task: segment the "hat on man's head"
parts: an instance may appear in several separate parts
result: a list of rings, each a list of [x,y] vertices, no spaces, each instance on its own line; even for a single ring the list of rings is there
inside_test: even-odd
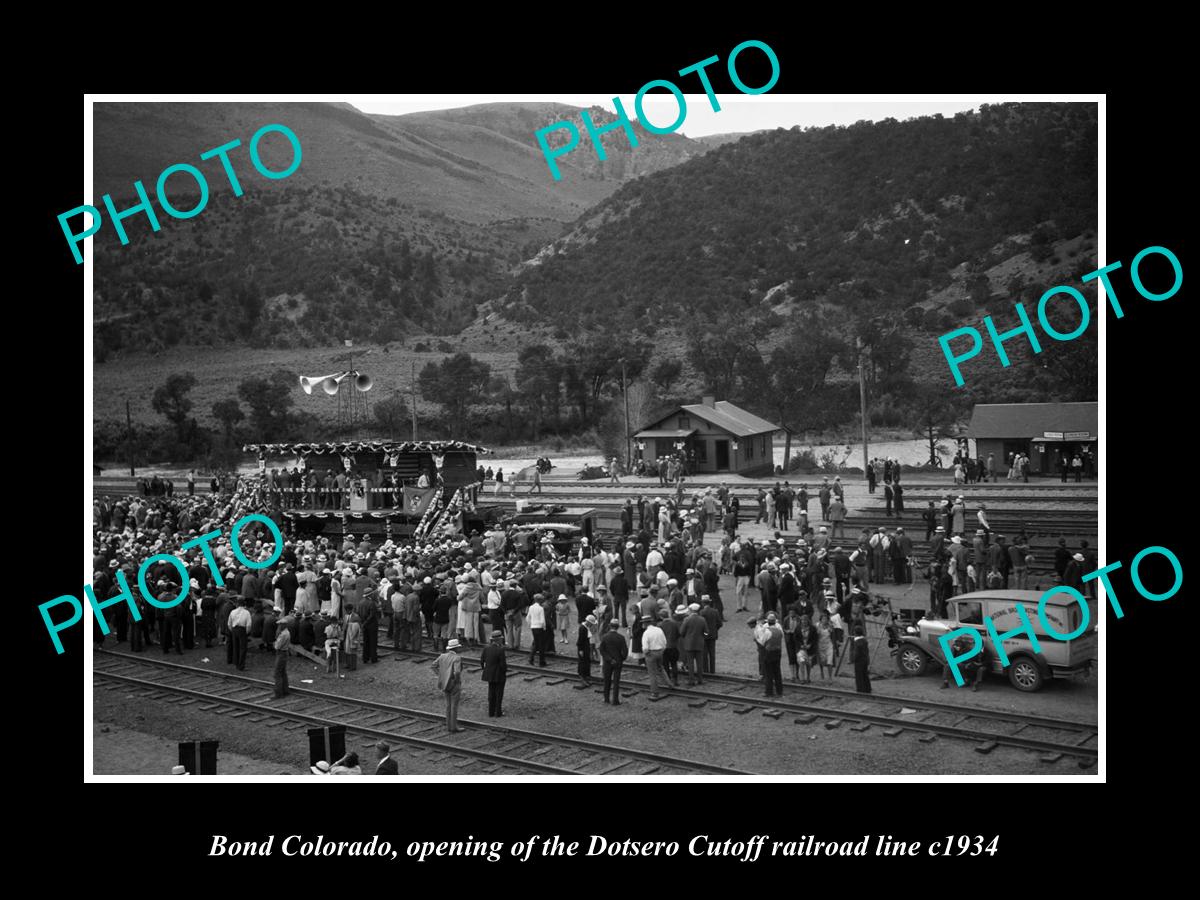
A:
[[[329,762],[322,760],[316,763],[316,765],[310,767],[311,772],[316,775],[326,775],[330,774],[331,766]]]
[[[701,607],[698,603],[689,604],[688,609],[693,612],[699,611]]]
[[[454,650],[461,649],[461,644],[458,639],[454,638],[455,639],[450,639],[447,645],[447,650]]]

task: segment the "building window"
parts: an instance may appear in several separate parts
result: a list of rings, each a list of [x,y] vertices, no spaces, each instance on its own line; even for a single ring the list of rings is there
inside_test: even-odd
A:
[[[690,417],[686,416],[680,416],[678,421],[679,425],[678,426],[680,430],[690,430],[691,426],[690,421]]]
[[[747,459],[753,459],[754,455],[754,444],[752,438],[746,442],[746,455]]]
[[[695,443],[695,458],[698,464],[706,464],[708,460],[707,455],[707,441],[702,440]]]

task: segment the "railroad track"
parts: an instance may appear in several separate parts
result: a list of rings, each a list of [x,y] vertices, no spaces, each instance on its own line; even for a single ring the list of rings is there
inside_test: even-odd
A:
[[[457,768],[479,764],[470,774],[604,775],[696,774],[749,775],[746,771],[633,749],[506,726],[459,720],[464,731],[453,735],[445,733],[444,716],[431,712],[293,686],[287,698],[275,700],[272,681],[100,649],[93,658],[93,681],[99,687],[122,690],[144,699],[168,701],[208,712],[224,713],[256,723],[292,729],[344,724],[349,732],[403,746],[426,760],[447,756]]]
[[[848,722],[851,730],[862,732],[880,726],[884,735],[895,736],[905,730],[974,742],[981,752],[988,752],[998,746],[1010,746],[1041,753],[1044,762],[1054,762],[1065,756],[1075,758],[1084,769],[1096,763],[1098,730],[1095,723],[878,694],[864,694],[833,687],[784,682],[784,689],[793,699],[764,697],[760,679],[733,675],[707,675],[704,680],[722,689],[690,687],[671,688],[660,698],[679,697],[693,704],[743,715],[755,712],[778,719],[790,714],[796,724],[809,724],[820,718],[829,729]],[[509,674],[579,684],[574,657],[556,655],[547,658],[548,668],[512,662],[510,653]],[[644,668],[626,665],[622,673],[622,686],[648,692],[649,684]],[[387,650],[380,655],[425,664],[437,655],[432,653]],[[464,665],[478,669],[479,662],[464,654]]]

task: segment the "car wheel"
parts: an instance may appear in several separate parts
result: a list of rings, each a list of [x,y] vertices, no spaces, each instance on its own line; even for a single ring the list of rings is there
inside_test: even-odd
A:
[[[929,658],[925,652],[916,647],[909,645],[903,645],[897,653],[897,666],[904,675],[918,676],[923,674],[928,670]]]
[[[1043,687],[1045,679],[1041,669],[1035,661],[1027,657],[1023,657],[1015,660],[1010,664],[1008,676],[1011,684],[1020,691],[1035,692]]]

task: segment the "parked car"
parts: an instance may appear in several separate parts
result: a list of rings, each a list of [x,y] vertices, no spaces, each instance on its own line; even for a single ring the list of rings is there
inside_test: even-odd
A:
[[[913,624],[889,626],[889,643],[900,671],[908,675],[922,675],[932,667],[945,667],[945,656],[938,638],[963,626],[979,630],[989,671],[1006,676],[1013,686],[1022,691],[1038,691],[1052,678],[1067,678],[1087,672],[1095,663],[1097,655],[1096,608],[1089,601],[1089,624],[1084,633],[1064,642],[1045,630],[1037,613],[1042,592],[1022,590],[988,590],[959,595],[947,600],[947,619],[924,617]],[[1070,634],[1079,628],[1084,613],[1071,595],[1055,594],[1046,601],[1045,617],[1059,634]],[[1017,634],[1002,641],[1010,663],[1004,667],[983,621],[989,616],[998,635],[1021,626],[1015,604],[1022,604],[1038,642],[1037,652],[1026,634]]]

